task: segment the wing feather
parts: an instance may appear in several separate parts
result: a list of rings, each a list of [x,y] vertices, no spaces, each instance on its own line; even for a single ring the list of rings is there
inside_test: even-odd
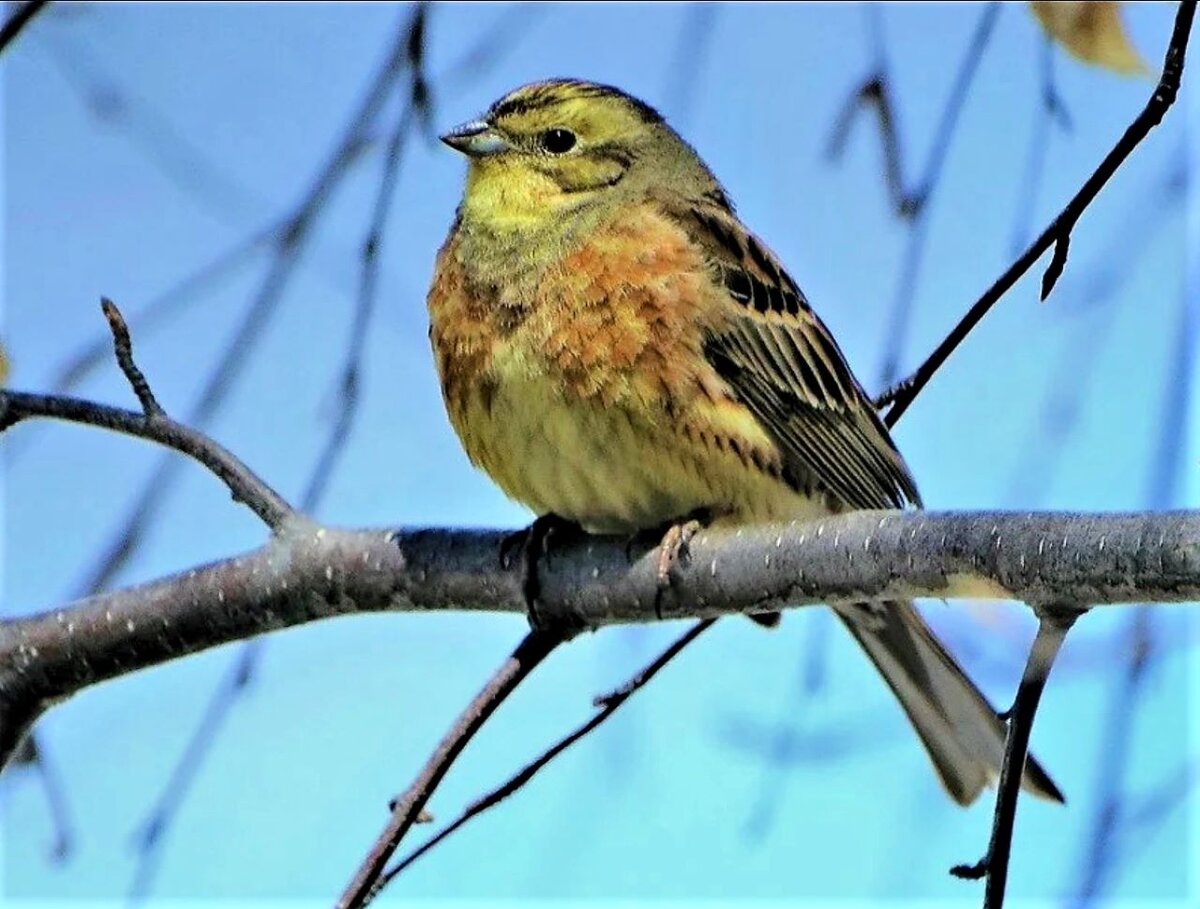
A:
[[[902,507],[905,503],[921,504],[915,483],[884,426],[834,340],[777,258],[727,210],[715,205],[666,209],[703,249],[715,277],[726,291],[727,312],[710,327],[705,346],[706,356],[739,399],[751,410],[776,440],[784,454],[786,473],[797,487],[822,489],[852,508]]]

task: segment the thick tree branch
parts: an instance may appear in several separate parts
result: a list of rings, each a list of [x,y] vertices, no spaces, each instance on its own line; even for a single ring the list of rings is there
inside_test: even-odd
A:
[[[67,607],[0,623],[0,763],[6,762],[30,722],[49,705],[96,683],[235,640],[332,616],[370,611],[482,610],[526,613],[520,568],[501,569],[499,552],[506,535],[497,531],[405,530],[337,530],[288,521],[272,541],[255,551],[143,585],[90,597]],[[926,597],[1013,599],[1032,604],[1063,602],[1103,604],[1200,600],[1200,511],[1138,514],[859,512],[807,524],[770,525],[700,533],[693,541],[673,587],[660,602],[664,618],[703,618],[841,600]],[[547,624],[595,628],[609,624],[653,621],[659,587],[655,560],[646,548],[627,549],[625,540],[589,537],[561,547],[542,569],[539,613]]]

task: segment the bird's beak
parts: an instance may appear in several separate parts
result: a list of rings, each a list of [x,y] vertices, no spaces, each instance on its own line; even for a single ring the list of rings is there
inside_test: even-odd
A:
[[[510,148],[509,143],[486,122],[481,120],[474,120],[456,127],[439,138],[452,148],[471,157],[482,157],[499,153]]]

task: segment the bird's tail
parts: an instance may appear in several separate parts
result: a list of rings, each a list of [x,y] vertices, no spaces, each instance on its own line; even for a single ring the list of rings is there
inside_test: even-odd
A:
[[[897,697],[924,744],[947,791],[961,805],[973,803],[983,788],[997,780],[1003,759],[1006,731],[1002,719],[932,632],[911,602],[894,602],[874,608],[866,604],[838,606],[835,610],[881,673]],[[1031,754],[1024,767],[1022,787],[1036,796],[1063,803],[1062,793]]]

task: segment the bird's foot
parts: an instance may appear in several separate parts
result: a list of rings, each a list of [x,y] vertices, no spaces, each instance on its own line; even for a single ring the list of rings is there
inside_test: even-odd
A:
[[[699,510],[685,520],[670,525],[664,530],[657,531],[662,534],[657,549],[657,586],[655,598],[655,615],[662,620],[662,602],[666,592],[672,587],[675,568],[685,564],[688,556],[689,545],[697,534],[712,522],[712,514],[706,510]],[[765,612],[747,615],[749,619],[764,627],[774,628],[781,622],[781,615],[777,612]]]
[[[543,627],[537,608],[541,590],[537,563],[544,558],[548,559],[550,541],[552,537],[568,540],[584,533],[579,524],[554,514],[538,516],[528,527],[506,536],[500,547],[501,569],[508,570],[519,557],[522,563],[522,589],[530,625],[535,628]]]
[[[657,586],[654,603],[656,616],[662,620],[662,599],[673,583],[673,573],[676,568],[686,563],[690,543],[709,521],[701,516],[694,516],[686,520],[671,524],[663,533],[657,548],[657,562],[656,566]]]

